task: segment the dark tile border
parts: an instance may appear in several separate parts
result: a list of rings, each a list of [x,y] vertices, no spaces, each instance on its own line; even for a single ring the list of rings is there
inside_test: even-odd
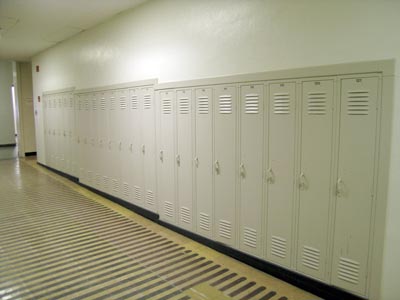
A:
[[[16,143],[13,143],[9,144],[0,144],[0,147],[15,147],[16,145]]]
[[[209,239],[199,235],[163,221],[159,219],[159,215],[135,205],[86,185],[79,182],[78,178],[59,171],[38,162],[38,164],[48,169],[77,183],[83,187],[127,208],[142,216],[151,220],[165,227],[207,246],[215,250],[247,264],[257,269],[313,294],[326,300],[366,300],[362,298],[335,287],[310,278],[279,266],[252,256],[230,247],[226,245]]]

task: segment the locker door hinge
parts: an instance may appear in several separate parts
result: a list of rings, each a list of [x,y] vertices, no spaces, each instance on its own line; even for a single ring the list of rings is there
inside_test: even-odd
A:
[[[176,162],[178,166],[180,166],[181,158],[180,160],[180,155],[178,155],[180,154],[176,155]]]
[[[162,163],[163,161],[163,150],[160,150],[159,154],[159,158]]]

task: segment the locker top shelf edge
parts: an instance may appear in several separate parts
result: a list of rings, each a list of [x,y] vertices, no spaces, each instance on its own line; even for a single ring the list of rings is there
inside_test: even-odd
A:
[[[68,88],[64,88],[55,90],[45,91],[43,92],[43,96],[46,95],[56,94],[61,93],[73,92],[75,89],[75,87],[66,87]]]
[[[158,79],[154,78],[153,79],[149,79],[137,81],[128,82],[116,84],[111,85],[99,86],[88,88],[80,89],[75,91],[75,94],[86,93],[109,90],[114,90],[128,88],[137,88],[156,85],[158,83]]]
[[[384,76],[390,76],[394,75],[395,59],[387,59],[385,60],[366,61],[358,62],[337,64],[316,66],[292,69],[278,70],[265,72],[242,74],[227,76],[214,77],[182,81],[160,83],[155,85],[155,90],[159,90],[194,87],[227,84],[252,82],[263,81],[296,79],[304,77],[319,77],[345,75],[365,73],[380,73]]]

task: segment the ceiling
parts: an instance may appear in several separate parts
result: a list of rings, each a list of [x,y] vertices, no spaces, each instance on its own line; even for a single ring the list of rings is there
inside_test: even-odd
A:
[[[27,61],[36,54],[58,43],[102,22],[123,11],[136,6],[147,0],[0,0],[0,59],[7,60]]]

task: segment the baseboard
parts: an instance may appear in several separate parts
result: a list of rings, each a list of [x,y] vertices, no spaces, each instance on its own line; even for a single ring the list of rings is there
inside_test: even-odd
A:
[[[219,252],[229,256],[259,270],[300,288],[326,300],[363,300],[364,298],[356,296],[338,288],[321,282],[287,269],[247,254],[223,244],[170,224],[159,219],[159,215],[133,204],[103,192],[79,182],[78,178],[54,169],[38,162],[38,164],[60,175],[77,183],[83,187],[116,203],[135,212],[144,217],[178,233],[207,246]]]
[[[53,172],[70,180],[74,182],[75,183],[79,183],[79,179],[76,177],[63,172],[55,169],[39,162],[37,162],[37,164]]]
[[[25,156],[36,156],[37,154],[37,152],[25,152]]]
[[[0,147],[15,147],[16,145],[16,143],[13,143],[9,144],[0,144]]]

